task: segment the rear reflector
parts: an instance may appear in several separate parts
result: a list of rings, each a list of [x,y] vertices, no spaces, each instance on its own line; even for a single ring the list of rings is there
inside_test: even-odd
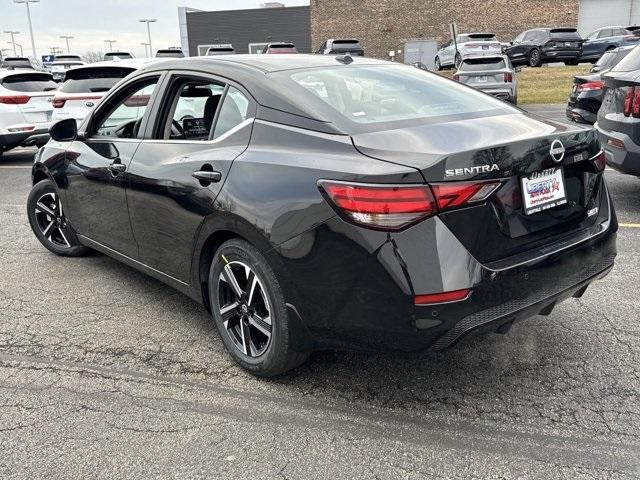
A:
[[[513,81],[513,74],[511,73],[504,73],[504,81],[505,83],[509,83]]]
[[[12,128],[8,128],[8,131],[12,133],[23,132],[33,131],[35,129],[35,125],[30,126],[18,127]]]
[[[617,139],[611,139],[611,138],[607,140],[607,144],[612,147],[619,149],[623,149],[624,151],[624,144],[621,140]]]
[[[460,301],[467,299],[472,291],[468,289],[459,290],[439,293],[434,294],[416,295],[414,298],[414,304],[418,306],[425,305],[430,305],[442,303],[446,303]]]
[[[8,104],[17,105],[24,104],[28,103],[31,97],[30,97],[26,95],[13,95],[11,96],[0,96],[0,103],[3,104]]]
[[[396,230],[436,213],[433,195],[428,185],[400,185],[394,186],[320,181],[320,186],[343,215],[355,223],[373,228],[389,230]]]
[[[577,87],[577,91],[579,92],[586,91],[603,90],[605,85],[603,81],[595,81],[593,82],[587,82],[582,84],[578,84]]]
[[[457,182],[434,184],[431,185],[439,211],[443,211],[468,205],[486,200],[502,183],[498,181],[492,181],[488,182]]]

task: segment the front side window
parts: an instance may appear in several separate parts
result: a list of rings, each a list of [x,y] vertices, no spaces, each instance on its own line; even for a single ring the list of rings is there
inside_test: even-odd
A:
[[[127,93],[118,101],[117,100],[100,112],[109,112],[97,119],[98,123],[94,131],[95,135],[101,137],[124,138],[141,138],[140,126],[151,97],[157,85],[159,79],[155,77],[137,84],[127,89]]]
[[[406,66],[387,66],[337,67],[289,72],[278,72],[271,75],[288,76],[293,82],[290,88],[287,82],[283,86],[291,89],[292,93],[301,88],[305,90],[309,99],[300,99],[309,103],[320,101],[330,106],[334,113],[357,124],[382,124],[399,121],[431,119],[435,117],[478,113],[498,110],[502,111],[517,112],[500,101],[436,75]]]
[[[243,122],[248,118],[249,110],[249,99],[237,89],[231,86],[229,86],[219,113],[216,123],[213,138],[218,138]]]

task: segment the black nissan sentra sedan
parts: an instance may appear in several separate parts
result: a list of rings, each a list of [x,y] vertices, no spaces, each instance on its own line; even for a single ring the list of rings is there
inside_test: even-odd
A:
[[[74,120],[63,120],[52,126],[50,142],[37,153],[27,211],[32,229],[44,247],[61,256],[80,256],[96,249],[163,281],[209,308],[226,348],[240,365],[260,377],[279,374],[302,363],[315,348],[443,350],[473,330],[506,331],[513,321],[550,312],[560,300],[581,296],[594,280],[604,277],[614,265],[617,222],[603,175],[604,156],[593,130],[534,117],[476,90],[413,67],[364,58],[293,55],[233,56],[166,60],[133,73],[116,85],[78,128]]]

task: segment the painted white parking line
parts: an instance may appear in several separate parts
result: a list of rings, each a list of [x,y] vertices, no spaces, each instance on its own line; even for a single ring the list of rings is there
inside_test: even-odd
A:
[[[619,223],[619,226],[625,228],[640,228],[640,224],[636,223]]]
[[[30,169],[33,167],[29,165],[27,166],[0,166],[0,169]]]

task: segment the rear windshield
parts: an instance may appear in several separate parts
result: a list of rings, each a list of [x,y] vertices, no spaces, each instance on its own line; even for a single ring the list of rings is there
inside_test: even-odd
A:
[[[33,74],[18,74],[7,76],[1,82],[2,86],[12,91],[27,92],[40,92],[57,90],[58,84],[52,80],[51,75],[42,73],[35,73]]]
[[[612,68],[611,72],[625,72],[632,71],[640,69],[640,49],[636,47],[631,50],[619,63]]]
[[[551,29],[550,34],[551,38],[555,39],[570,40],[581,40],[581,37],[578,32],[574,29]]]
[[[232,53],[236,51],[233,48],[229,47],[224,47],[222,48],[210,48],[208,51],[209,54],[214,53]]]
[[[79,61],[82,59],[78,56],[74,55],[59,55],[55,57],[55,61],[64,61],[66,60]]]
[[[121,59],[129,59],[133,58],[131,54],[130,53],[122,52],[109,52],[104,55],[105,60],[106,59],[111,59],[117,57]]]
[[[372,126],[412,120],[426,120],[439,117],[464,115],[495,111],[514,113],[518,111],[503,102],[447,79],[409,66],[386,66],[338,67],[290,72],[277,72],[272,75],[291,79],[291,89],[286,81],[283,86],[293,93],[297,89],[304,89],[308,96],[298,98],[313,107],[313,103],[319,100],[330,107],[338,121],[345,119],[356,124]]]
[[[91,68],[72,70],[67,72],[65,81],[60,88],[60,91],[66,93],[94,93],[105,92],[112,88],[119,81],[134,71],[135,69],[119,67],[103,67],[101,68]]]
[[[7,59],[3,63],[2,61],[2,66],[7,67],[33,68],[32,67],[32,65],[28,59],[12,60]]]
[[[505,69],[507,66],[505,61],[501,58],[478,58],[476,59],[465,59],[461,65],[459,69],[460,71],[489,70],[498,70]]]
[[[458,38],[458,43],[464,43],[474,41],[472,42],[493,41],[497,40],[495,34],[484,34],[481,33],[477,34],[460,35]]]
[[[156,54],[156,57],[171,57],[180,58],[184,56],[181,50],[158,50]]]

